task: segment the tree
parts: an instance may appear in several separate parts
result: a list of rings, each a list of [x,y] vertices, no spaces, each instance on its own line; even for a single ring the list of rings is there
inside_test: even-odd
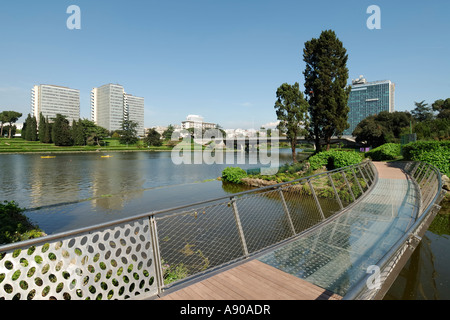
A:
[[[73,128],[74,134],[74,143],[79,143],[76,145],[83,145],[87,144],[91,145],[96,144],[100,147],[100,141],[104,139],[109,136],[109,131],[106,129],[95,124],[95,122],[85,119],[80,119],[75,126],[75,131]]]
[[[73,120],[72,125],[72,136],[73,142],[75,146],[84,146],[86,143],[86,141],[83,130],[83,124],[81,119],[79,119],[78,122],[75,120]]]
[[[293,162],[297,163],[296,154],[296,150],[297,138],[303,129],[307,127],[307,120],[308,104],[299,88],[299,84],[296,82],[293,86],[286,83],[282,84],[277,90],[277,101],[275,102],[275,106],[277,117],[280,122],[278,126],[279,130],[286,133],[287,137],[291,144]]]
[[[359,123],[353,132],[353,135],[358,143],[363,143],[375,148],[386,143],[394,142],[399,139],[402,133],[410,126],[412,118],[411,114],[408,112],[395,112],[391,113],[384,110],[377,115],[370,116]]]
[[[8,120],[7,116],[6,111],[4,111],[0,113],[0,137],[3,137],[3,132],[4,124],[8,122]]]
[[[3,114],[2,118],[5,123],[9,123],[9,131],[8,138],[11,139],[12,135],[12,128],[14,123],[16,123],[19,118],[22,117],[22,113],[17,112],[13,111],[4,111]]]
[[[171,140],[173,132],[174,132],[175,128],[170,124],[167,129],[167,130],[164,131],[162,135],[164,139],[164,140],[168,141],[166,140]]]
[[[36,123],[34,122],[33,121],[34,115],[32,118],[30,114],[29,113],[23,125],[22,132],[22,138],[28,141],[36,141],[37,133]]]
[[[413,116],[414,119],[419,122],[430,120],[432,120],[434,116],[433,113],[432,109],[429,105],[424,102],[426,101],[423,101],[419,102],[415,102],[415,104],[416,108],[411,112]]]
[[[147,135],[144,139],[144,143],[148,145],[149,146],[160,146],[162,145],[161,136],[153,127],[152,129],[150,129]]]
[[[304,61],[306,62],[306,68],[303,73],[305,78],[305,93],[309,104],[310,124],[310,128],[309,132],[315,143],[317,152],[321,151],[321,139],[325,140],[327,147],[329,151],[332,136],[341,136],[345,130],[349,128],[348,119],[349,108],[348,105],[348,99],[351,89],[347,87],[348,75],[348,70],[347,65],[348,57],[347,52],[342,43],[336,36],[335,32],[331,30],[327,30],[322,32],[318,40],[314,38],[310,41],[306,42],[303,54]]]
[[[138,123],[128,119],[128,117],[126,117],[126,118],[122,123],[122,129],[120,133],[121,135],[119,140],[121,144],[135,144],[138,140],[137,133],[137,129]]]
[[[440,119],[450,119],[450,98],[448,98],[445,100],[441,99],[436,101],[432,104],[432,109],[437,112],[438,112],[437,118]]]
[[[369,116],[363,120],[358,124],[353,132],[353,136],[355,137],[356,142],[366,144],[375,148],[386,143],[387,143],[387,139],[388,131],[385,126],[384,126],[376,120],[376,116]]]
[[[35,117],[28,114],[28,115],[25,121],[25,129],[23,129],[22,134],[22,138],[23,138],[28,141],[36,141],[38,140],[37,129],[37,124],[36,119]]]
[[[56,146],[69,146],[73,145],[71,130],[69,123],[69,121],[63,115],[59,114],[57,114],[55,119],[54,120],[52,131],[52,137],[53,141]]]
[[[52,137],[53,127],[53,123],[49,122],[49,120],[47,116],[45,123],[44,131],[45,129],[44,138],[44,143],[52,143],[53,141]]]
[[[42,113],[41,114],[40,112],[39,117],[38,134],[39,140],[41,143],[45,143],[46,124],[46,120]]]

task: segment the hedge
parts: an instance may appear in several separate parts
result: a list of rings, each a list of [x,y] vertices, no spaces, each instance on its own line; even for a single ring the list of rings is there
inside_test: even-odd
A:
[[[450,141],[417,141],[403,146],[403,154],[404,160],[411,161],[420,161],[436,166],[441,172],[443,174],[450,176]]]
[[[324,166],[326,166],[328,170],[331,170],[349,166],[362,162],[364,158],[363,154],[352,151],[329,150],[331,151],[324,151],[312,156],[308,160],[312,170],[316,170]]]
[[[237,167],[226,167],[222,172],[222,180],[229,182],[238,184],[242,183],[242,179],[246,177],[247,177],[247,175],[246,171],[241,168]]]
[[[388,143],[374,149],[370,151],[365,153],[365,156],[370,158],[375,161],[380,161],[393,160],[400,156],[401,156],[401,145],[399,144],[392,143]]]

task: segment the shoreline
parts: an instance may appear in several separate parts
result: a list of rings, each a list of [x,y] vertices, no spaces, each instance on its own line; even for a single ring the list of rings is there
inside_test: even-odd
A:
[[[1,155],[22,154],[66,154],[87,153],[95,154],[108,153],[130,152],[170,152],[173,150],[171,149],[169,150],[107,150],[83,151],[77,150],[79,151],[66,150],[68,151],[28,151],[6,152],[0,152],[0,157]]]

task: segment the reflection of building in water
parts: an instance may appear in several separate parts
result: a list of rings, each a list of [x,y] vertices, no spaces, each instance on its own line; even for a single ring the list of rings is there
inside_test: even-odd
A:
[[[390,288],[385,297],[386,300],[436,300],[447,299],[444,297],[440,296],[438,285],[436,280],[439,274],[435,264],[435,257],[432,251],[431,244],[432,240],[426,236],[424,236],[421,242],[412,255]]]
[[[29,184],[31,191],[31,202],[34,207],[38,207],[76,201],[80,200],[80,187],[84,172],[80,172],[75,163],[67,156],[58,156],[53,159],[43,159],[39,156],[30,156],[30,171],[28,175],[30,179]]]
[[[91,203],[94,208],[100,208],[110,210],[121,210],[126,202],[141,197],[143,193],[143,185],[146,181],[143,177],[142,170],[141,161],[137,161],[136,157],[143,156],[139,153],[130,153],[123,156],[127,158],[131,157],[134,159],[118,159],[120,156],[112,158],[100,158],[92,163],[94,167],[91,171],[92,183],[92,199]],[[129,167],[123,164],[128,160],[132,160],[134,167]]]

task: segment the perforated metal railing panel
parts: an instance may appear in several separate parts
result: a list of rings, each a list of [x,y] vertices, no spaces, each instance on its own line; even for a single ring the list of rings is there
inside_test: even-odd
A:
[[[38,243],[31,246],[4,252],[0,256],[0,297],[7,299],[56,299],[61,300],[94,299],[122,299],[146,295],[153,295],[157,293],[155,278],[155,266],[148,218],[138,220],[112,227],[46,242]]]

